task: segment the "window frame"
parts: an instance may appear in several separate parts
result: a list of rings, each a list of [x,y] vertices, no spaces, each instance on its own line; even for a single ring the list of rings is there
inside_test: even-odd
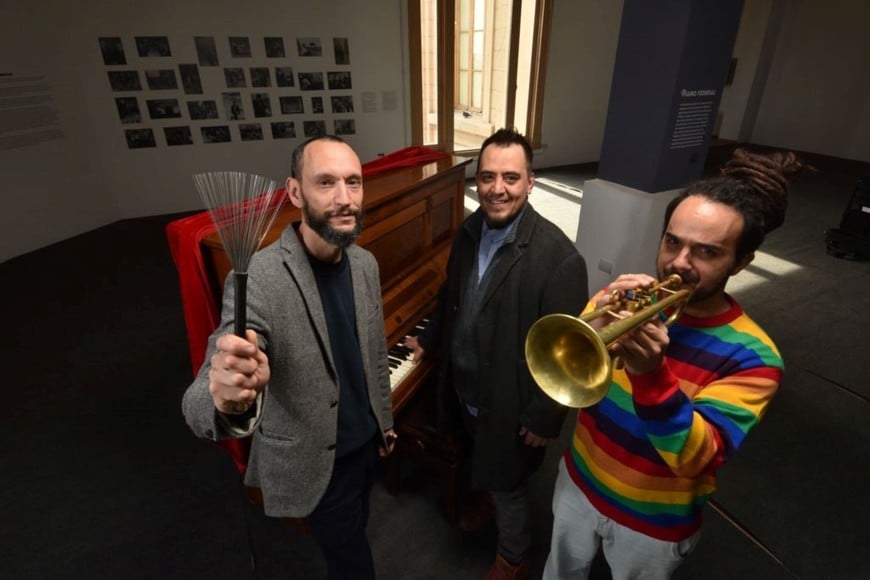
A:
[[[438,114],[437,142],[428,145],[438,150],[462,153],[454,150],[454,107],[457,88],[455,82],[457,69],[456,56],[457,37],[456,10],[456,0],[435,0],[437,13],[437,46],[436,50],[438,93],[437,100]],[[553,0],[535,0],[535,10],[529,85],[529,92],[525,134],[535,149],[541,146],[544,91],[545,85]],[[410,90],[411,140],[413,145],[423,145],[423,74],[421,60],[422,43],[421,38],[421,0],[407,0]],[[512,0],[511,33],[508,77],[507,86],[516,89],[519,28],[523,0]],[[506,119],[505,125],[513,125],[516,111],[516,90],[507,92]]]

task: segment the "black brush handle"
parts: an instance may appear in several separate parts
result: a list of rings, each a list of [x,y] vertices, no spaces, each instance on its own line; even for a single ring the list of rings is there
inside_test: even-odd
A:
[[[246,294],[248,273],[234,272],[234,288],[235,292],[234,309],[234,327],[236,335],[243,338],[245,337],[246,325],[247,321],[246,316]]]

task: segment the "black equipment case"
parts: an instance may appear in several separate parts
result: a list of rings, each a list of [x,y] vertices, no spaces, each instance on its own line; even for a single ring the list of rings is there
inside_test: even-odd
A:
[[[870,178],[859,178],[855,190],[843,214],[839,228],[832,228],[826,231],[825,236],[828,254],[838,257],[852,259],[870,259]]]

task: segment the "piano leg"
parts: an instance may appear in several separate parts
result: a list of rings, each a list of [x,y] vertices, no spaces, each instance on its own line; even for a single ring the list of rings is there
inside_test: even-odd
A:
[[[442,468],[442,478],[444,491],[445,509],[447,521],[452,525],[458,525],[459,519],[459,514],[460,498],[463,494],[459,491],[462,484],[461,474],[462,470],[461,462],[453,461],[445,464]]]
[[[385,485],[389,493],[396,495],[402,487],[401,466],[406,462],[411,462],[427,470],[436,472],[440,476],[444,497],[445,517],[451,525],[458,525],[460,508],[464,498],[468,496],[470,479],[465,459],[466,446],[457,439],[439,436],[430,421],[421,420],[428,414],[415,412],[420,410],[416,405],[410,405],[394,425],[399,437],[394,453],[387,462],[385,474]]]

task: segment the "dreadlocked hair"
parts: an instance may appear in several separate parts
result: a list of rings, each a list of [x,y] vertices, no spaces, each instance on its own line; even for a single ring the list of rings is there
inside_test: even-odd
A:
[[[783,224],[787,206],[788,178],[800,172],[804,165],[793,152],[776,151],[766,155],[752,152],[742,148],[738,148],[720,170],[723,176],[745,180],[762,200],[766,207],[764,214],[764,229],[767,234]]]
[[[738,147],[720,170],[720,176],[701,180],[691,183],[675,198],[671,201],[666,210],[664,224],[665,229],[674,210],[686,197],[700,195],[713,201],[727,205],[740,212],[744,219],[744,226],[736,248],[737,257],[740,258],[756,250],[764,240],[766,235],[783,224],[788,203],[788,191],[789,179],[804,169],[812,171],[816,169],[801,162],[793,152],[777,151],[769,153],[757,153]]]

